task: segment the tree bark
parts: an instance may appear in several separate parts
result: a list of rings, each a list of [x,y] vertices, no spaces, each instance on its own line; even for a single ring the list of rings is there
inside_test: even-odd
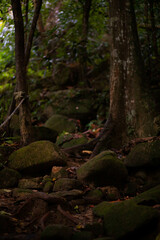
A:
[[[81,74],[81,80],[85,82],[88,86],[90,86],[89,82],[88,82],[86,74],[87,72],[87,61],[88,57],[87,48],[88,35],[89,23],[89,16],[91,8],[92,2],[92,0],[85,0],[84,2],[83,9],[82,32],[82,38],[80,48],[81,46],[80,56]]]
[[[132,0],[127,0],[123,1],[117,0],[109,0],[110,8],[110,34],[112,37],[110,59],[110,117],[109,126],[107,126],[102,137],[96,146],[93,152],[92,157],[101,151],[108,148],[119,148],[128,142],[130,138],[139,137],[144,137],[149,136],[153,133],[150,113],[149,111],[149,107],[143,94],[145,84],[141,81],[145,78],[144,67],[140,51],[140,47],[138,39],[134,9]]]
[[[23,145],[27,145],[31,141],[32,137],[32,128],[30,112],[28,96],[28,88],[26,78],[26,72],[24,46],[24,29],[22,13],[20,0],[11,0],[13,14],[14,18],[15,30],[15,49],[16,69],[17,93],[16,98],[16,99],[18,103],[24,98],[25,100],[20,107],[19,113],[20,123],[21,140]]]

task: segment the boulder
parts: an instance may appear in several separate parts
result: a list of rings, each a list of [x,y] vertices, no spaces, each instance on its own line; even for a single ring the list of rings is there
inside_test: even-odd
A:
[[[76,132],[77,127],[76,126],[76,121],[65,116],[57,114],[54,114],[53,116],[48,119],[45,123],[45,127],[46,127],[52,130],[57,132],[58,134],[58,135],[65,131],[66,132]]]
[[[72,147],[76,145],[83,144],[87,143],[88,141],[87,137],[85,136],[81,133],[72,134],[70,133],[65,132],[63,133],[59,136],[58,137],[56,143],[58,145],[62,147],[63,148],[67,148]]]
[[[18,188],[27,189],[41,189],[42,187],[42,177],[38,177],[36,178],[32,178],[20,179],[19,181]]]
[[[45,228],[41,235],[41,240],[53,240],[51,239],[58,240],[70,240],[72,235],[72,231],[69,227],[59,224],[52,224],[54,225],[50,225]]]
[[[58,135],[57,131],[51,129],[43,126],[41,127],[36,127],[32,128],[34,129],[34,135],[35,141],[46,140],[54,142],[56,142],[56,139]]]
[[[99,96],[97,96],[95,90],[91,89],[84,89],[76,88],[78,89],[73,89],[61,90],[53,92],[47,93],[49,94],[45,97],[48,97],[50,101],[50,105],[46,104],[43,115],[47,118],[51,116],[51,112],[53,114],[61,114],[72,118],[81,120],[87,122],[91,121],[91,120],[96,118],[96,113],[99,106],[100,105],[102,105],[98,99]]]
[[[4,169],[0,171],[0,188],[10,188],[14,187],[18,185],[18,182],[21,176],[20,173],[19,173],[15,170],[8,168],[4,168]]]
[[[104,151],[99,154],[81,166],[77,171],[77,175],[78,179],[84,182],[88,183],[92,183],[96,186],[101,186],[112,185],[118,187],[123,187],[127,180],[128,174],[127,170],[122,161],[118,159],[114,153],[115,152],[109,151]]]
[[[130,152],[125,160],[125,164],[126,166],[131,168],[144,167],[156,167],[154,168],[160,167],[160,142],[159,140],[155,140],[157,141],[143,143],[137,144]]]
[[[27,146],[23,147],[12,153],[9,157],[9,167],[29,175],[37,174],[37,175],[41,174],[45,174],[48,173],[53,165],[57,166],[60,165],[66,165],[66,157],[63,152],[61,152],[59,148],[53,143],[49,141],[39,141],[31,143]]]
[[[54,185],[53,191],[60,191],[67,190],[76,189],[80,189],[82,185],[81,184],[78,180],[74,179],[66,178],[61,178],[57,180]]]
[[[108,236],[114,237],[114,239],[141,239],[141,236],[142,232],[145,236],[144,228],[150,227],[149,231],[151,231],[156,228],[156,222],[158,222],[158,211],[152,208],[147,206],[137,205],[134,201],[130,200],[125,200],[127,201],[111,203],[107,202],[103,202],[96,206],[93,210],[94,214],[99,217],[103,217],[104,219],[104,230],[106,235]]]

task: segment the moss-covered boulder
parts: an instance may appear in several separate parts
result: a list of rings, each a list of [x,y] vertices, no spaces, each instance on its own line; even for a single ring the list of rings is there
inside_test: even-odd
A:
[[[61,114],[72,118],[79,119],[83,121],[88,122],[91,120],[96,118],[96,112],[100,104],[102,104],[98,99],[99,97],[93,89],[82,89],[78,88],[76,89],[70,89],[51,92],[47,96],[50,100],[50,105],[46,104],[43,115],[48,118],[48,116],[49,118],[51,113],[54,114]]]
[[[41,127],[35,127],[33,128],[34,132],[34,135],[35,141],[46,140],[54,142],[56,142],[56,139],[58,135],[57,131],[51,129],[43,126]]]
[[[53,143],[49,141],[38,141],[32,143],[27,146],[23,147],[12,153],[9,157],[9,167],[29,175],[42,174],[48,173],[53,165],[57,166],[62,165],[66,165],[66,157],[63,152],[61,152],[59,148]]]
[[[60,134],[65,131],[66,132],[76,132],[77,127],[76,126],[76,121],[65,116],[57,114],[54,115],[48,119],[45,123],[45,127],[46,127],[52,130],[58,132],[56,133]]]
[[[72,231],[69,227],[59,224],[52,224],[54,225],[50,225],[45,228],[41,235],[41,240],[54,240],[52,239],[57,240],[71,240],[72,232]]]
[[[140,194],[133,199],[135,203],[136,202],[138,204],[142,204],[150,206],[151,205],[155,205],[160,203],[160,185],[157,185],[157,186],[146,191]]]
[[[82,185],[81,184],[77,179],[63,178],[58,179],[56,182],[55,182],[53,190],[56,191],[70,190],[73,189],[80,189]]]
[[[158,139],[157,141],[142,143],[139,144],[134,147],[128,155],[126,159],[125,160],[125,165],[132,168],[135,167],[145,167],[143,166],[153,167],[157,168],[158,166],[160,169],[160,142]]]
[[[94,200],[98,200],[96,201],[101,200],[102,200],[103,196],[104,196],[101,190],[99,189],[94,189],[92,190],[91,190],[86,194],[85,198],[87,199]]]
[[[0,188],[10,188],[14,187],[18,185],[18,182],[21,176],[20,173],[19,173],[15,170],[8,168],[4,168],[4,169],[0,171]]]
[[[93,210],[93,211],[96,216],[103,217],[104,219],[104,229],[106,236],[108,235],[115,238],[116,239],[129,239],[134,236],[135,237],[130,239],[141,239],[140,237],[145,228],[150,227],[150,231],[155,230],[156,228],[156,221],[158,224],[158,211],[152,208],[147,206],[137,205],[134,201],[130,200],[127,200],[127,201],[112,203],[107,202],[103,202],[96,206]],[[143,232],[143,235],[145,235],[145,232]]]
[[[123,187],[127,180],[128,174],[127,170],[122,161],[117,158],[113,152],[109,151],[104,151],[93,158],[81,166],[77,171],[77,175],[78,179],[84,182],[88,183],[92,183],[96,186],[100,186],[111,185],[119,187]]]
[[[58,145],[62,147],[63,148],[67,148],[75,146],[75,145],[84,144],[88,142],[88,140],[86,136],[84,136],[84,134],[79,133],[73,134],[66,132],[63,133],[59,136],[58,137],[56,143]]]

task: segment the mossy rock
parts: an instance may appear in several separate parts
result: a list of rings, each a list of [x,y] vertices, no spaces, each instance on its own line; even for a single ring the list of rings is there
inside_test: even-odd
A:
[[[19,182],[18,187],[24,189],[42,189],[42,177],[38,177],[36,178],[20,179]]]
[[[83,191],[76,189],[72,189],[74,190],[65,191],[67,190],[55,192],[49,194],[55,197],[60,197],[65,198],[69,200],[79,198],[83,196]]]
[[[50,129],[46,127],[42,126],[43,127],[34,127],[34,135],[35,141],[46,140],[54,142],[56,142],[56,139],[58,135],[57,131]]]
[[[125,160],[125,165],[132,168],[135,167],[135,168],[140,167],[153,167],[157,168],[158,166],[160,169],[160,142],[159,140],[155,140],[157,141],[143,143],[137,144],[130,152]]]
[[[133,234],[136,240],[137,238],[145,228],[150,226],[150,230],[153,231],[152,226],[156,226],[156,222],[158,222],[158,211],[150,207],[146,206],[137,205],[134,201],[130,200],[126,200],[126,201],[115,203],[103,202],[96,206],[93,210],[93,211],[96,216],[103,217],[104,219],[104,230],[106,235],[109,236],[113,237],[116,239],[129,239],[131,238]]]
[[[56,182],[55,182],[53,190],[56,191],[70,190],[73,189],[80,189],[82,185],[81,184],[77,179],[63,178],[58,179]]]
[[[46,227],[43,231],[41,235],[41,240],[54,240],[52,239],[57,240],[71,240],[72,232],[72,230],[68,227],[63,225],[57,224],[52,224],[54,225],[50,225]]]
[[[76,121],[65,116],[57,114],[55,114],[46,121],[45,126],[46,127],[52,130],[57,132],[58,134],[58,135],[65,131],[66,132],[76,132],[77,127],[76,126]]]
[[[48,193],[52,191],[53,187],[53,182],[49,181],[47,182],[46,182],[43,188],[43,192],[44,192]]]
[[[16,171],[12,169],[8,168],[4,168],[4,169],[0,171],[0,188],[10,188],[14,187],[18,185],[18,182],[21,176],[20,173],[19,173]]]
[[[90,199],[101,200],[103,198],[103,194],[101,190],[97,189],[92,189],[94,190],[90,190],[87,194],[86,197]]]
[[[61,114],[72,118],[81,120],[86,122],[86,118],[88,123],[91,120],[96,118],[96,112],[99,106],[97,104],[98,100],[97,102],[98,94],[97,96],[95,90],[89,89],[82,89],[78,88],[76,89],[70,89],[57,91],[53,92],[48,96],[50,100],[51,104],[50,105],[46,104],[44,112],[44,116],[48,117],[48,111],[48,107],[52,108],[52,113],[55,114]],[[51,113],[51,109],[49,111]]]
[[[135,203],[139,204],[150,205],[155,205],[160,203],[160,185],[157,185],[157,186],[146,191],[140,194],[133,199]]]
[[[23,147],[12,153],[9,157],[9,167],[29,175],[37,174],[44,174],[48,173],[53,165],[57,166],[62,165],[60,166],[66,165],[66,157],[62,151],[53,143],[49,141],[38,141],[32,143],[27,146]]]
[[[76,137],[74,134],[70,134],[70,133],[65,132],[61,134],[57,139],[56,144],[60,145],[63,148],[68,148],[76,145],[83,144],[87,143],[88,141],[87,137],[80,133],[76,133]]]
[[[88,183],[92,183],[96,186],[101,186],[112,185],[118,187],[123,187],[125,184],[127,180],[128,174],[127,170],[122,161],[118,159],[117,158],[113,152],[109,151],[104,151],[93,158],[81,166],[77,171],[77,175],[78,179],[84,182]]]
[[[21,198],[26,197],[24,198],[29,197],[33,194],[33,191],[30,189],[24,189],[18,188],[14,188],[13,191],[13,197],[19,198],[19,197]]]

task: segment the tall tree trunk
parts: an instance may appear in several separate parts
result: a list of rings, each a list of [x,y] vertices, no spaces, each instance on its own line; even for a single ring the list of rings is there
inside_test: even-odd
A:
[[[25,100],[22,104],[20,108],[19,114],[20,122],[20,129],[22,140],[21,138],[23,145],[24,145],[28,144],[31,140],[32,136],[32,128],[30,112],[28,97],[28,90],[26,78],[26,67],[25,63],[24,42],[24,30],[23,19],[21,9],[21,5],[20,0],[11,0],[12,8],[14,17],[15,31],[15,48],[16,68],[16,74],[17,88],[16,99],[18,103],[23,98],[25,98]]]
[[[144,84],[145,78],[143,62],[141,57],[136,24],[134,9],[132,0],[127,0],[123,1],[117,0],[110,0],[110,32],[112,39],[111,43],[110,68],[110,117],[109,124],[104,131],[103,136],[95,148],[92,156],[95,155],[102,150],[111,147],[118,148],[127,142],[130,138],[148,136],[152,134],[151,119],[148,105],[142,93],[142,85]]]

